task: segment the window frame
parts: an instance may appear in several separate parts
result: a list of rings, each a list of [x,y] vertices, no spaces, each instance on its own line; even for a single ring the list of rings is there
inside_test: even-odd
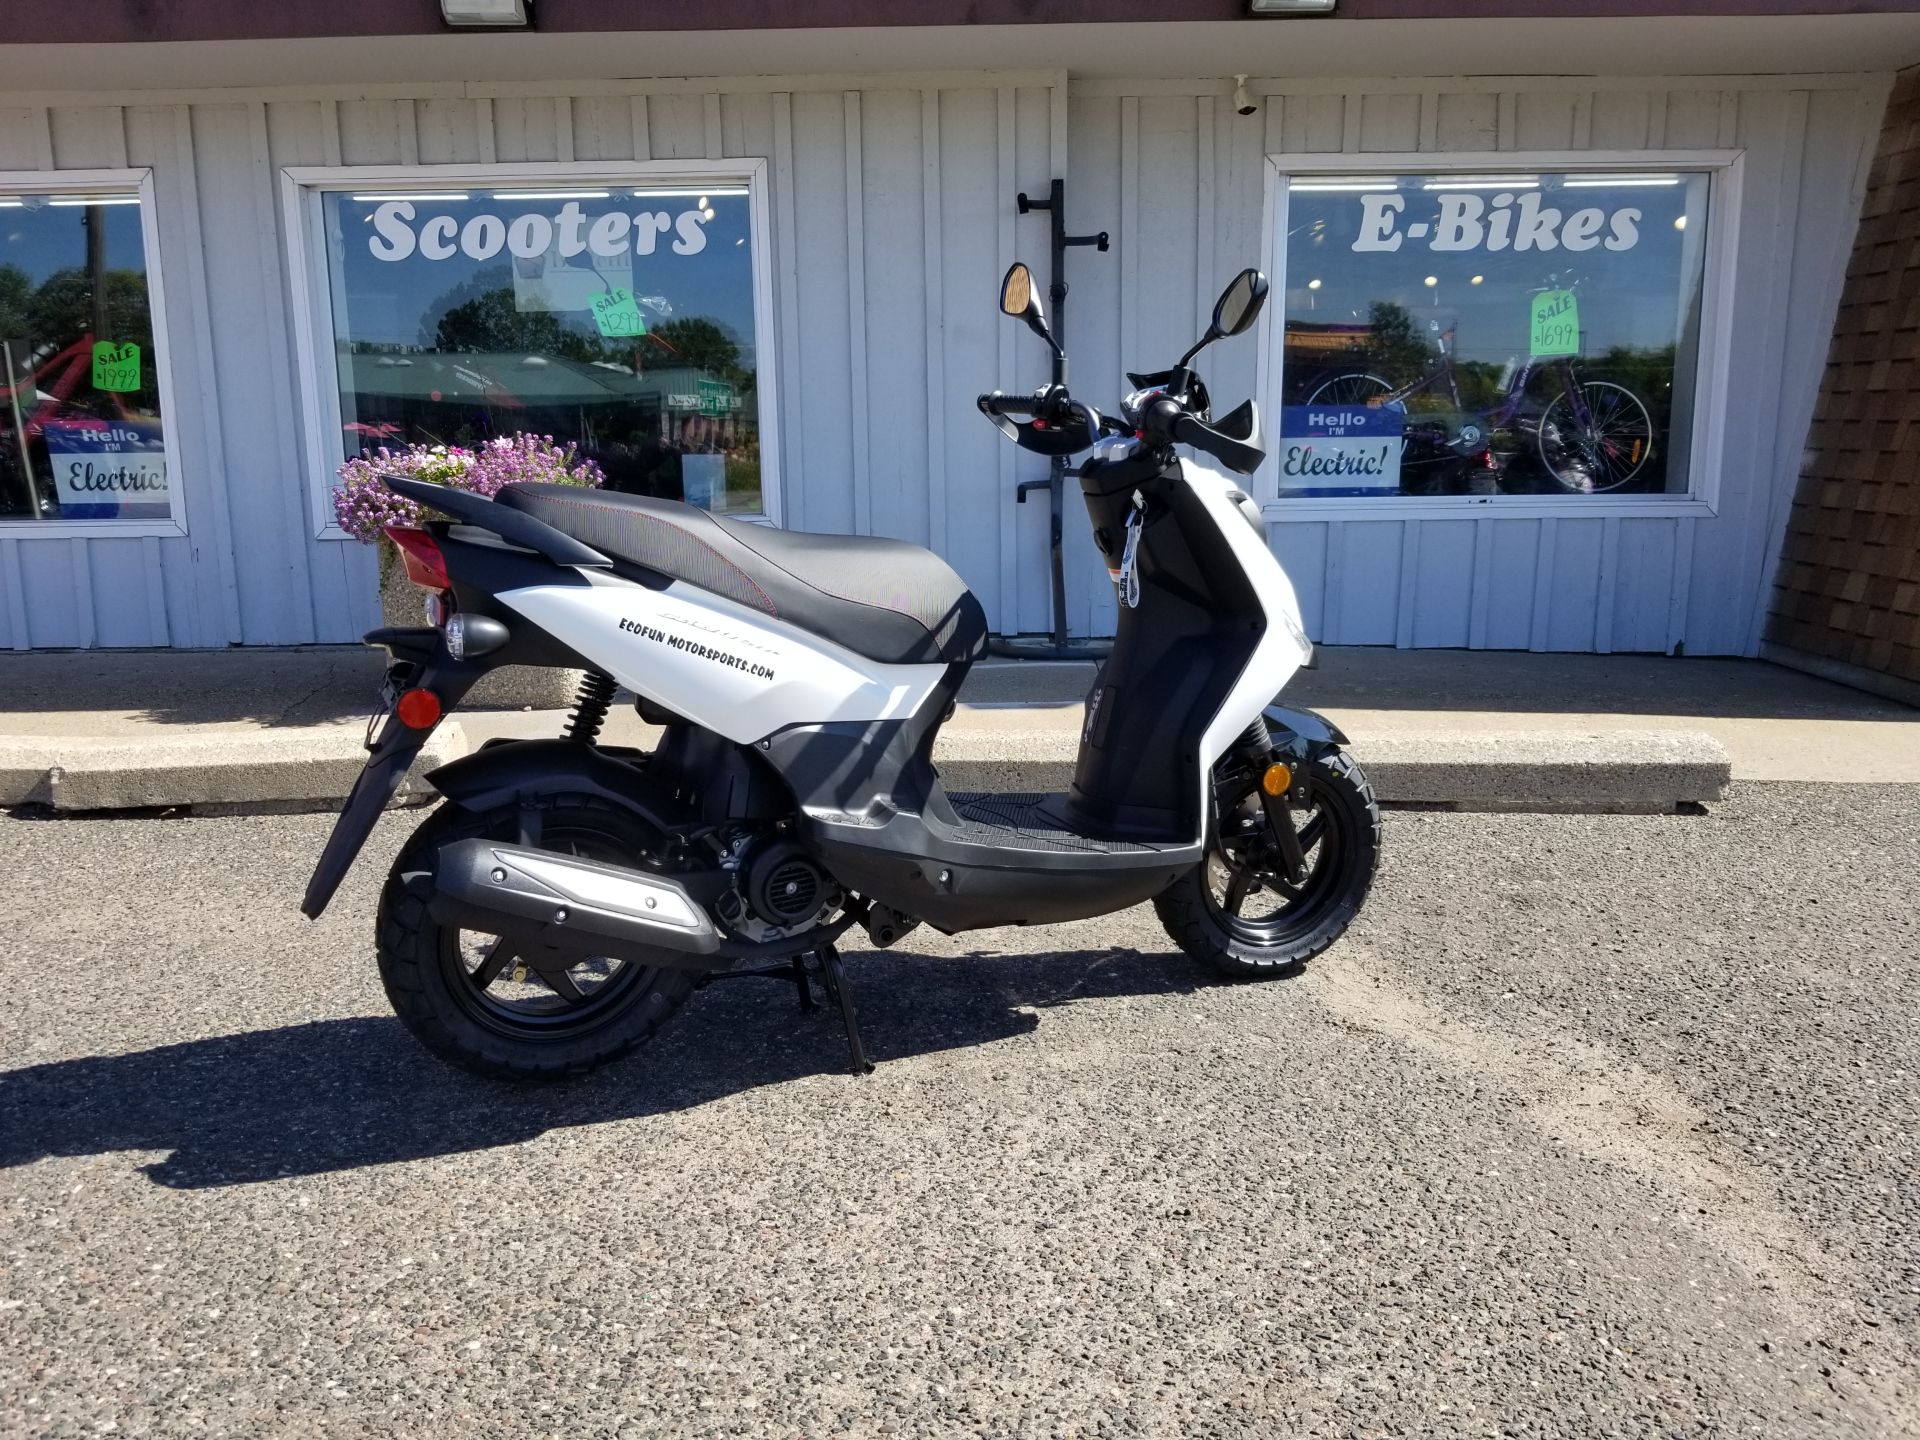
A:
[[[1678,495],[1285,497],[1279,491],[1276,459],[1271,455],[1256,474],[1265,516],[1271,520],[1319,521],[1496,518],[1507,519],[1712,517],[1719,514],[1726,424],[1744,150],[1641,150],[1637,150],[1267,154],[1263,254],[1268,257],[1276,296],[1286,295],[1289,182],[1318,175],[1390,176],[1512,170],[1576,174],[1645,171],[1649,169],[1702,171],[1708,174],[1707,224],[1687,492]],[[1285,301],[1268,309],[1259,346],[1257,389],[1277,427],[1284,365]]]
[[[780,458],[777,322],[766,158],[332,166],[292,166],[279,171],[293,313],[296,380],[313,536],[320,540],[352,540],[336,523],[330,497],[347,449],[339,428],[340,400],[321,196],[329,192],[436,187],[548,186],[565,188],[582,185],[637,186],[660,182],[746,186],[750,224],[762,511],[727,515],[730,519],[776,524],[784,512]]]
[[[156,381],[167,460],[169,512],[168,518],[114,519],[49,519],[0,517],[0,537],[12,540],[153,537],[181,537],[189,534],[183,467],[181,463],[179,415],[168,337],[169,324],[152,167],[44,171],[0,171],[0,195],[85,193],[108,190],[132,190],[138,193]]]

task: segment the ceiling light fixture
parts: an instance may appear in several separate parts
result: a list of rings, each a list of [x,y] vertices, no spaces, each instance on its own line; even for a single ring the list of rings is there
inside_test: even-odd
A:
[[[531,0],[440,0],[440,8],[444,23],[449,26],[462,28],[477,27],[503,28],[526,27],[531,24]]]
[[[1422,186],[1426,191],[1495,190],[1520,190],[1540,187],[1540,180],[1534,176],[1466,176],[1430,180]]]
[[[1281,16],[1299,14],[1325,14],[1334,12],[1336,0],[1248,0],[1248,13],[1255,16]]]
[[[603,199],[611,197],[608,190],[526,190],[522,191],[497,191],[490,194],[491,199],[513,201]]]
[[[1561,183],[1563,188],[1668,187],[1678,186],[1682,181],[1679,175],[1660,175],[1594,174],[1564,178]]]

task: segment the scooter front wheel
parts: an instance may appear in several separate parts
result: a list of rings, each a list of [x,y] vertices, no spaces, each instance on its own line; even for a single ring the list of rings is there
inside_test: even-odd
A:
[[[1380,815],[1371,787],[1359,766],[1348,756],[1334,751],[1313,762],[1305,804],[1290,805],[1306,866],[1305,880],[1292,882],[1260,800],[1257,776],[1250,773],[1220,795],[1215,835],[1205,860],[1154,900],[1162,925],[1183,951],[1222,974],[1236,978],[1271,978],[1296,972],[1344,933],[1369,891],[1380,853]]]

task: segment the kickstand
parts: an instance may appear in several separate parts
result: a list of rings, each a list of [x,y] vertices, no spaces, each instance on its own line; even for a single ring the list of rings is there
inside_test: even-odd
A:
[[[851,1074],[870,1074],[876,1068],[866,1055],[857,1025],[857,1014],[837,950],[830,943],[817,948],[815,952],[820,964],[822,982],[829,996],[838,1006],[846,1031],[849,1050]]]

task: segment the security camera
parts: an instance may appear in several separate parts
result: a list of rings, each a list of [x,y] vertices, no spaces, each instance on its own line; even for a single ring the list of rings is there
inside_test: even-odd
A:
[[[1246,89],[1247,75],[1235,75],[1235,87],[1233,100],[1236,113],[1242,116],[1250,116],[1256,114],[1259,107]]]

